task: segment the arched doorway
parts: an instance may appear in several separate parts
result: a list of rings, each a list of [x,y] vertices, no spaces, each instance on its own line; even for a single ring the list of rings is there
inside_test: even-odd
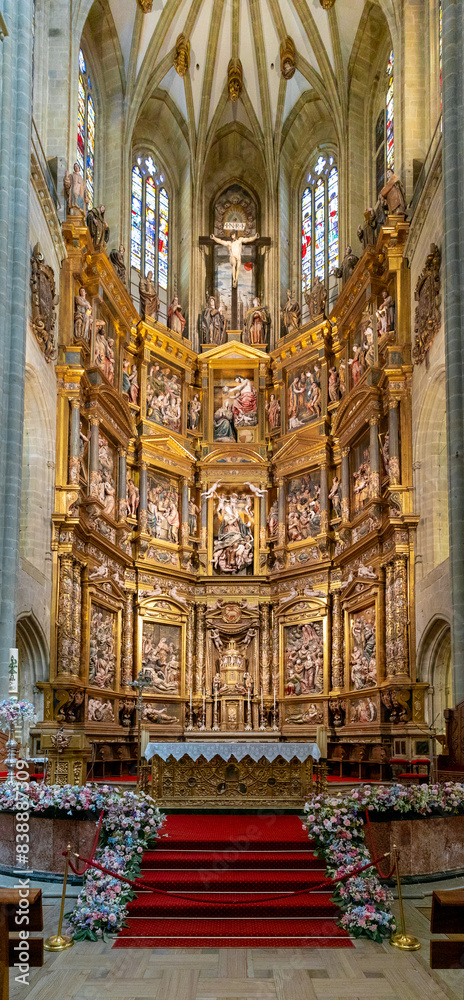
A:
[[[418,679],[429,683],[429,689],[427,694],[428,702],[428,708],[427,715],[429,724],[434,726],[439,733],[445,733],[444,710],[453,706],[452,674],[451,659],[451,641],[450,624],[442,618],[438,618],[431,622],[426,630],[419,650],[418,663]]]
[[[19,661],[19,696],[32,702],[35,706],[38,717],[43,719],[43,693],[36,687],[37,682],[47,680],[49,671],[49,655],[46,640],[42,628],[32,612],[21,616],[17,621],[16,632],[16,639]]]

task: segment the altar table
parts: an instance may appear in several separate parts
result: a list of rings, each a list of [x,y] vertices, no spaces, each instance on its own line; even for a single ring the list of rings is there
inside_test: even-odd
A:
[[[321,753],[317,743],[288,743],[245,741],[210,741],[179,743],[148,743],[145,752],[146,759],[152,762],[152,793],[161,807],[172,808],[184,806],[226,808],[301,808],[313,785],[313,760],[320,760]]]

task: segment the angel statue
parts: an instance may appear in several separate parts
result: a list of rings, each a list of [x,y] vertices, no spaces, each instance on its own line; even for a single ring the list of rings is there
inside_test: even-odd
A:
[[[210,238],[215,242],[227,248],[229,253],[229,260],[232,270],[232,277],[233,287],[237,287],[238,281],[238,277],[241,264],[241,260],[242,244],[255,242],[254,241],[259,238],[259,233],[249,237],[241,237],[232,231],[230,240],[224,240],[212,234]]]

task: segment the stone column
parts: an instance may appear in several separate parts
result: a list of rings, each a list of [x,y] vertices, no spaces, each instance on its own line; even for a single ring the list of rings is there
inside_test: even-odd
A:
[[[197,696],[202,695],[205,682],[205,652],[206,636],[205,623],[206,605],[202,603],[197,605],[196,626],[196,656],[195,665],[196,669],[195,686],[195,691]]]
[[[371,497],[379,497],[380,493],[380,449],[378,432],[379,424],[379,419],[378,415],[374,415],[369,418],[370,434],[370,468],[369,491]]]
[[[184,546],[189,545],[189,519],[188,512],[189,488],[187,478],[182,478],[182,509],[181,513],[182,529],[182,542]]]
[[[341,600],[341,592],[338,590],[332,594],[333,605],[332,612],[332,659],[331,682],[332,690],[338,690],[343,688],[344,682],[343,645],[343,620]]]
[[[57,656],[56,671],[57,675],[65,674],[69,675],[73,673],[75,662],[73,658],[73,647],[74,643],[73,628],[73,607],[74,585],[73,559],[71,554],[62,554],[60,561],[59,589],[57,623]]]
[[[400,464],[399,441],[399,407],[398,400],[391,400],[389,404],[389,474],[390,484],[395,485],[400,482]]]
[[[269,619],[269,604],[265,603],[260,606],[260,620],[261,624],[260,645],[260,661],[261,685],[264,695],[268,694],[270,690],[270,672],[269,668],[270,662],[270,642]]]
[[[0,355],[0,425],[2,429],[0,444],[0,616],[0,699],[8,696],[8,650],[16,646],[16,596],[19,547],[24,408],[25,354],[28,304],[30,300],[30,158],[32,70],[32,0],[2,0],[1,9],[8,33],[0,42]]]
[[[127,687],[131,682],[133,678],[133,613],[133,592],[126,592],[124,597],[123,620],[122,654],[121,671],[121,685]]]
[[[90,433],[89,456],[89,495],[92,497],[98,497],[99,460],[99,419],[93,415],[90,419]]]
[[[80,676],[81,654],[82,618],[82,598],[81,575],[81,566],[79,562],[74,561],[73,568],[73,588],[72,611],[72,625],[73,639],[71,649],[70,672],[76,677]]]
[[[321,532],[328,531],[328,493],[327,472],[327,468],[324,464],[321,468],[321,478],[320,501],[321,514],[320,521],[320,526]]]
[[[464,160],[464,131],[462,125],[462,110],[464,102],[464,29],[461,5],[454,0],[442,0],[443,28],[443,184],[444,216],[444,259],[442,300],[444,304],[445,334],[445,353],[447,384],[447,440],[448,450],[450,565],[451,588],[453,613],[451,623],[451,659],[453,666],[453,695],[455,705],[464,700],[464,669],[462,659],[464,644],[464,432],[464,397],[462,381],[464,366],[464,250],[464,194],[462,182],[462,164]]]
[[[349,521],[350,517],[350,475],[349,456],[350,450],[348,446],[342,449],[341,474],[341,486],[342,494],[341,505],[342,521]]]
[[[80,457],[80,403],[79,398],[73,397],[70,402],[71,406],[70,432],[69,443],[68,478],[70,484],[75,485],[79,485]]]
[[[286,540],[286,526],[285,493],[285,485],[284,480],[280,479],[277,481],[278,489],[278,545],[281,547],[285,546]]]
[[[148,487],[147,466],[146,462],[140,462],[139,495],[139,505],[138,516],[139,530],[146,533],[148,524],[147,515],[147,491]]]
[[[127,515],[128,510],[127,503],[127,452],[121,448],[119,450],[119,462],[118,485],[118,516],[119,520],[123,520]]]

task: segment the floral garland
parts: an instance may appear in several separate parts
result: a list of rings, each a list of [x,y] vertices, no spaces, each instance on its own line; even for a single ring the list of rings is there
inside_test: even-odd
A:
[[[34,705],[30,702],[26,700],[18,700],[14,698],[10,698],[0,701],[0,727],[7,726],[5,727],[15,726],[22,722],[29,721],[35,722],[37,718]]]
[[[132,879],[139,875],[142,856],[156,837],[165,818],[152,798],[144,793],[122,792],[105,785],[65,786],[47,786],[32,782],[28,784],[15,783],[14,787],[0,785],[0,811],[11,811],[15,809],[18,795],[29,800],[30,811],[36,813],[53,811],[59,814],[64,812],[68,815],[78,812],[104,813],[99,842],[95,857],[101,865]],[[83,877],[83,885],[72,912],[66,915],[71,933],[76,940],[96,940],[123,927],[129,901],[135,894],[131,888],[118,880],[90,867]]]
[[[412,814],[424,816],[432,814],[453,815],[464,813],[464,784],[449,782],[443,784],[405,786],[398,784],[390,786],[361,786],[344,795],[331,796],[323,794],[313,796],[305,806],[306,824],[310,837],[316,841],[316,854],[325,858],[328,876],[338,879],[371,860],[369,851],[364,840],[364,812]],[[337,885],[332,898],[343,912],[339,923],[355,937],[366,936],[378,941],[395,930],[395,919],[391,911],[392,893],[381,882],[375,869],[371,868]]]

